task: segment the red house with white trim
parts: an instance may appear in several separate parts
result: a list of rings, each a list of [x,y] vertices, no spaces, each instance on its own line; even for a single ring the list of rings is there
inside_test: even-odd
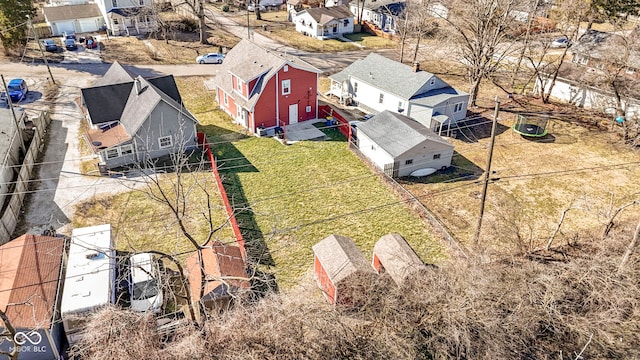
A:
[[[264,49],[248,40],[244,39],[229,51],[214,80],[217,100],[221,109],[227,113],[238,123],[255,134],[264,134],[278,127],[318,118],[318,104],[317,91],[319,70],[299,59],[283,53]]]

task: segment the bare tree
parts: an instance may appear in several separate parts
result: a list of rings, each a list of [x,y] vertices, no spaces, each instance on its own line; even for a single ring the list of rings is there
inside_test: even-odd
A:
[[[449,27],[445,40],[454,44],[457,48],[463,64],[466,68],[470,85],[469,105],[475,106],[479,93],[481,81],[485,79],[493,81],[493,77],[512,48],[512,44],[508,41],[507,36],[514,22],[513,11],[519,8],[519,0],[473,0],[469,1],[457,0],[450,0],[442,3],[449,9],[448,16],[445,20]]]
[[[198,21],[199,35],[199,40],[201,44],[207,44],[207,30],[206,21],[207,17],[205,12],[204,3],[205,0],[185,0],[179,3],[174,7],[185,6],[189,9],[189,12],[195,15]]]
[[[568,41],[576,41],[579,31],[580,23],[585,17],[589,15],[592,10],[589,0],[565,0],[558,5],[554,10],[554,15],[558,20],[559,30],[565,36]],[[549,99],[558,77],[562,63],[564,62],[567,56],[569,47],[565,46],[561,55],[556,61],[556,65],[546,67],[546,70],[552,70],[545,77],[545,81],[540,81],[541,97],[544,103],[548,103]],[[547,86],[547,81],[549,85]]]

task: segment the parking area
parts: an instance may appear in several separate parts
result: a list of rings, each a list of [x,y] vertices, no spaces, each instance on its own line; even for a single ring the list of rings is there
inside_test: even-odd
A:
[[[90,63],[102,63],[101,53],[100,46],[93,49],[87,49],[84,43],[77,43],[77,50],[64,50],[64,59],[61,63],[79,63],[83,64]],[[97,38],[98,42],[100,42],[99,36]]]

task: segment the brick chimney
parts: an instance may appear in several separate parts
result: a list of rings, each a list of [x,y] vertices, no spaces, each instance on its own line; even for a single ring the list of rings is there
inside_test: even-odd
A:
[[[418,62],[414,62],[413,65],[413,72],[415,72],[416,73],[420,71],[420,63]]]

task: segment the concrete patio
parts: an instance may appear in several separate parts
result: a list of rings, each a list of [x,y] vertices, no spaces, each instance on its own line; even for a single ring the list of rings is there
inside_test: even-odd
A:
[[[309,140],[326,140],[326,135],[312,124],[319,122],[325,123],[325,120],[319,119],[316,120],[311,120],[289,125],[286,126],[286,137],[287,143],[294,143],[298,141]]]

